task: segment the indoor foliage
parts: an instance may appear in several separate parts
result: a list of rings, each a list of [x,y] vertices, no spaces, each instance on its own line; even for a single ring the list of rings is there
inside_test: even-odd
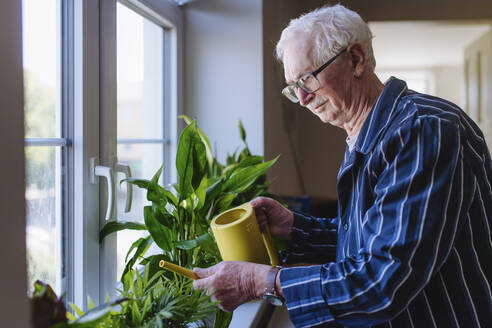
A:
[[[100,233],[101,240],[111,233],[125,229],[146,230],[150,234],[135,241],[128,252],[126,265],[121,278],[124,289],[119,293],[130,300],[122,304],[123,320],[121,313],[113,317],[133,327],[178,327],[177,321],[193,318],[193,322],[198,322],[211,311],[215,311],[214,327],[228,327],[233,314],[223,312],[211,304],[209,297],[198,291],[192,291],[190,280],[162,270],[157,266],[161,259],[189,268],[210,266],[222,261],[210,229],[210,222],[214,216],[228,209],[241,204],[261,195],[273,196],[267,193],[266,171],[274,164],[277,159],[265,162],[262,156],[252,155],[246,142],[246,134],[240,121],[239,130],[244,147],[227,157],[225,165],[219,163],[213,155],[208,139],[195,123],[187,117],[183,117],[188,125],[183,131],[179,140],[176,158],[178,177],[178,183],[164,187],[158,183],[163,167],[150,180],[133,178],[122,180],[147,190],[147,198],[152,204],[144,207],[144,224],[133,222],[108,222]],[[161,254],[146,256],[146,252],[153,242],[162,250]],[[144,279],[136,268],[137,264],[144,266]],[[180,306],[181,312],[168,310],[176,304]],[[207,321],[201,321],[202,325],[207,325]]]

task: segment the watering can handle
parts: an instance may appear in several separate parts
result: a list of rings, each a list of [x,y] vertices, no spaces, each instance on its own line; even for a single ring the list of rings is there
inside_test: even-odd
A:
[[[276,251],[268,226],[267,225],[262,233],[262,237],[269,256],[270,260],[272,266],[278,266],[280,263],[277,252]]]

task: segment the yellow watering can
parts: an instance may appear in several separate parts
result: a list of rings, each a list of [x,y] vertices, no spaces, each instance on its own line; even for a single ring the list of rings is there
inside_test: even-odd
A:
[[[261,234],[253,208],[248,202],[236,207],[228,210],[214,217],[211,223],[211,228],[216,240],[221,256],[224,261],[243,261],[266,264],[271,264],[273,267],[279,265],[279,259],[267,226]]]

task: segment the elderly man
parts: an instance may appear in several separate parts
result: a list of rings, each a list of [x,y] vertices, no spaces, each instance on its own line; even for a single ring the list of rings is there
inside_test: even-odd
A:
[[[427,327],[483,327],[492,325],[492,298],[491,293],[492,265],[491,221],[492,215],[492,162],[482,133],[473,121],[457,106],[445,100],[408,90],[404,81],[392,78],[383,85],[374,74],[375,63],[371,43],[371,32],[358,14],[339,5],[319,9],[293,20],[283,32],[277,46],[278,57],[283,62],[287,87],[282,91],[290,100],[306,107],[324,122],[343,128],[347,133],[347,150],[338,175],[339,215],[335,218],[317,218],[289,211],[270,198],[258,198],[252,201],[261,227],[268,225],[272,234],[290,241],[285,260],[289,262],[324,264],[278,268],[243,262],[224,262],[207,269],[194,269],[201,279],[194,282],[195,288],[209,288],[224,309],[230,311],[245,302],[264,295],[284,297],[292,323],[299,327],[330,326]]]

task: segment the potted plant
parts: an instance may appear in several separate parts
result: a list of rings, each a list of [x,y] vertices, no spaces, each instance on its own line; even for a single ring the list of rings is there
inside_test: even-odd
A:
[[[176,160],[178,183],[164,187],[158,184],[163,165],[150,180],[133,178],[122,180],[147,190],[147,198],[152,204],[144,207],[144,224],[133,222],[110,222],[105,225],[100,234],[101,240],[111,233],[125,229],[146,230],[150,234],[135,241],[128,251],[127,261],[121,278],[124,288],[119,294],[131,299],[130,290],[136,295],[135,286],[146,285],[137,289],[140,299],[144,289],[152,295],[166,287],[179,292],[165,295],[194,295],[189,281],[172,273],[162,271],[157,265],[162,259],[189,268],[210,266],[222,261],[210,229],[210,222],[214,216],[224,211],[261,195],[274,196],[267,193],[269,185],[266,181],[266,172],[278,158],[265,162],[262,156],[252,155],[246,141],[246,134],[240,121],[239,132],[244,145],[243,149],[228,156],[225,165],[220,164],[213,156],[209,141],[202,131],[198,128],[195,121],[183,116],[187,124],[179,139]],[[155,327],[160,327],[165,320],[159,313],[166,312],[165,305],[159,306],[159,297],[149,297],[139,302],[133,302],[131,312],[145,313],[139,324],[155,323]],[[214,327],[228,327],[233,315],[213,307],[215,314]],[[202,303],[190,308],[194,311],[205,313],[211,309],[210,300],[206,300],[202,294],[197,294],[195,299]],[[146,252],[153,242],[162,250],[161,254],[146,256]],[[144,266],[144,279],[135,267],[137,263]],[[157,305],[149,312],[150,303]],[[129,306],[123,305],[123,309]]]

